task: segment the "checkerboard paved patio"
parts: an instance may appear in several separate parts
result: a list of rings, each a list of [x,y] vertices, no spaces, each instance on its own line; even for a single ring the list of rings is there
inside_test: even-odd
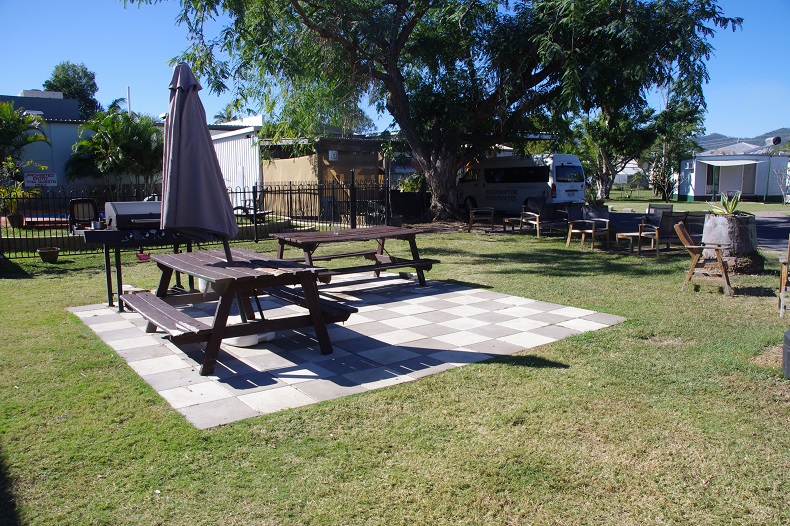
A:
[[[390,273],[374,280],[366,275],[350,275],[320,288],[321,294],[347,303],[360,309],[345,323],[328,326],[335,353],[322,356],[311,330],[283,332],[252,347],[237,347],[223,343],[214,375],[204,377],[197,374],[203,353],[198,345],[175,346],[163,337],[163,333],[144,333],[145,321],[134,312],[121,312],[102,304],[69,309],[114,350],[175,409],[198,428],[208,428],[259,415],[406,382],[499,355],[507,355],[588,331],[600,329],[625,321],[622,317],[443,282],[429,281],[427,287],[418,287],[415,282]],[[261,300],[268,316],[284,315],[302,308],[266,298]],[[213,303],[189,307],[191,316],[211,318]]]

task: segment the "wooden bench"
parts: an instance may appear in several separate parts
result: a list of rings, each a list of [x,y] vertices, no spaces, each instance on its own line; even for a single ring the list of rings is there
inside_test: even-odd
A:
[[[184,340],[188,334],[190,341],[197,341],[208,340],[212,330],[210,326],[185,314],[174,306],[167,303],[161,298],[150,292],[141,292],[133,294],[122,294],[119,299],[128,307],[138,313],[149,322],[146,332],[154,332],[154,326],[161,328],[174,340]]]
[[[389,258],[392,260],[382,262],[372,265],[368,265],[319,270],[318,277],[319,281],[327,283],[332,276],[357,273],[374,272],[378,273],[379,271],[403,268],[414,268],[417,270],[422,270],[427,271],[431,270],[433,265],[441,262],[439,260],[429,259],[422,259],[412,260],[393,258]]]
[[[368,249],[370,250],[365,250],[332,254],[324,255],[312,256],[312,261],[325,261],[342,258],[362,256],[367,259],[376,260],[377,251],[374,249]],[[305,257],[297,257],[293,258],[282,258],[286,261],[299,262],[304,262]]]
[[[319,305],[326,322],[331,323],[342,322],[347,320],[351,314],[358,312],[357,308],[346,305],[333,301],[319,298]],[[256,294],[266,294],[274,298],[306,308],[307,308],[307,301],[301,290],[287,287],[275,287],[256,290]]]

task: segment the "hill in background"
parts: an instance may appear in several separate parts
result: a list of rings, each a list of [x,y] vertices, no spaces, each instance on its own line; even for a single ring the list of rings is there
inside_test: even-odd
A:
[[[756,146],[763,145],[765,140],[770,137],[781,137],[781,144],[775,148],[777,150],[788,145],[788,141],[790,141],[790,128],[782,128],[754,137],[747,138],[739,137],[731,137],[716,133],[698,137],[696,141],[701,148],[700,152],[732,145],[739,142],[744,142],[756,145]]]

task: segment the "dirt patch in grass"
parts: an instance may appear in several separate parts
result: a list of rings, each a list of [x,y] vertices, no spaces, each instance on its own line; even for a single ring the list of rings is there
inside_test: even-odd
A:
[[[773,346],[768,348],[762,353],[755,356],[750,359],[754,364],[769,367],[782,367],[782,356],[783,350],[782,346]]]

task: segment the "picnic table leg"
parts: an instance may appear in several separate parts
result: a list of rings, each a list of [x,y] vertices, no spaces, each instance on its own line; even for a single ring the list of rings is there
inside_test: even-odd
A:
[[[320,305],[315,275],[303,275],[300,281],[307,305],[309,311],[313,321],[313,325],[322,355],[332,354],[333,350],[325,320]]]
[[[200,369],[200,376],[206,376],[213,373],[217,358],[225,331],[227,321],[235,295],[233,287],[228,286],[221,292],[215,312],[212,332],[206,344],[204,359]]]
[[[409,244],[411,252],[412,259],[419,260],[419,254],[418,249],[416,243],[416,236],[409,237]],[[415,268],[420,286],[426,286],[427,284],[425,278],[424,272],[422,268]]]
[[[123,282],[121,266],[121,259],[120,248],[116,247],[115,250],[116,283],[118,298],[119,298],[118,305],[118,311],[123,313],[124,309],[124,304],[119,300],[123,292]]]
[[[277,240],[279,241],[278,245],[277,254],[277,259],[282,259],[284,254],[284,244],[283,240]]]
[[[380,257],[384,255],[384,250],[385,238],[381,238],[377,240],[377,253],[376,251],[377,256],[376,261],[380,263],[383,259]],[[374,274],[376,278],[380,277],[380,271],[375,271]]]
[[[104,256],[106,279],[106,284],[108,299],[108,306],[113,308],[114,304],[113,300],[112,271],[112,265],[110,259],[110,247],[105,244],[104,247]]]

